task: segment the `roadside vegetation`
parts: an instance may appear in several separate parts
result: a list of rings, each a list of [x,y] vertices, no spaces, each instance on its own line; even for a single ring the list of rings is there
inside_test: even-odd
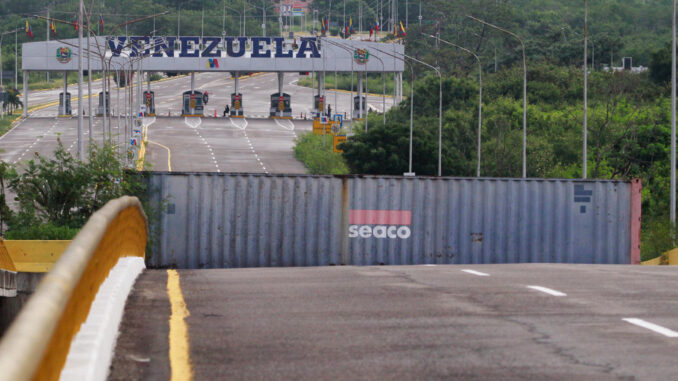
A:
[[[380,94],[385,93],[387,97],[392,97],[394,89],[393,73],[385,73],[383,80],[381,74],[369,74],[367,80],[363,84],[364,91],[369,93]],[[358,85],[357,78],[357,73],[353,75],[353,82],[351,79],[351,74],[337,74],[336,81],[333,73],[327,73],[325,79],[325,90],[331,90],[336,89],[340,90],[357,92]],[[298,86],[313,87],[318,88],[318,77],[311,78],[310,73],[309,76],[303,77],[297,81]],[[409,82],[403,81],[403,95],[409,95]],[[332,96],[328,94],[328,100],[332,105]],[[391,100],[389,98],[387,102]]]
[[[148,209],[146,201],[146,184],[142,174],[125,169],[124,160],[118,156],[116,147],[109,145],[99,147],[94,144],[88,153],[86,161],[80,161],[65,149],[59,140],[58,148],[48,157],[37,153],[19,169],[5,162],[0,162],[0,234],[10,239],[72,239],[92,214],[110,200],[126,195],[135,195],[141,199],[149,216],[158,214]],[[12,201],[7,198],[10,194],[15,195]]]
[[[309,173],[314,174],[326,174],[339,175],[348,173],[348,168],[341,154],[333,152],[332,136],[329,134],[325,137],[325,141],[323,144],[323,136],[309,132],[300,135],[294,148],[294,156],[305,165]]]

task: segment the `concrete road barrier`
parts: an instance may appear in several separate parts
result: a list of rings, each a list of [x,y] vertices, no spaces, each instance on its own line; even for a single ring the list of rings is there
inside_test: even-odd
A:
[[[133,197],[122,197],[108,203],[91,217],[51,270],[43,279],[35,292],[0,342],[0,380],[58,380],[73,338],[86,318],[99,287],[119,258],[133,256],[144,257],[145,248],[148,232],[146,216],[138,199]]]

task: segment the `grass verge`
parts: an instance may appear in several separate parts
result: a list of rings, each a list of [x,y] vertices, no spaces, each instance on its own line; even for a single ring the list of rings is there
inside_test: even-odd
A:
[[[325,79],[325,88],[328,90],[336,89],[348,91],[357,91],[357,77],[354,76],[352,85],[350,74],[337,74],[337,81],[332,73],[327,73]],[[377,94],[381,94],[384,88],[384,82],[380,74],[370,75],[366,84],[363,85],[366,92]],[[309,76],[300,78],[297,83],[299,86],[312,87],[317,86],[317,82],[318,78],[313,79]],[[385,73],[385,94],[388,96],[393,94],[393,76]],[[403,94],[409,94],[409,83],[404,81],[403,82]]]
[[[341,154],[333,152],[332,139],[331,135],[325,136],[325,145],[323,145],[323,136],[309,132],[298,136],[294,150],[295,157],[303,163],[311,174],[330,174],[334,175],[349,174],[348,168]]]

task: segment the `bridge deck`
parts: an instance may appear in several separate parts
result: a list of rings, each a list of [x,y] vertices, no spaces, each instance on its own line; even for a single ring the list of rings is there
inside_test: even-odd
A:
[[[611,379],[630,377],[649,379],[671,378],[676,372],[674,353],[678,340],[622,320],[633,316],[678,331],[676,269],[665,267],[548,265],[487,265],[472,268],[489,276],[461,271],[469,267],[449,266],[343,267],[266,269],[179,270],[180,283],[190,315],[187,319],[191,363],[196,379],[450,379]],[[110,380],[169,379],[168,345],[170,304],[166,287],[168,274],[162,270],[147,270],[139,279],[127,304]],[[552,290],[563,292],[564,296],[548,294]],[[527,287],[540,286],[547,290]]]

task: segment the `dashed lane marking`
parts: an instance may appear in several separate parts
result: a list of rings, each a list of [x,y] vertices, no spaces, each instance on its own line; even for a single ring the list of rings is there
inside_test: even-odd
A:
[[[193,128],[197,128],[201,125],[202,121],[202,118],[198,117],[185,117],[184,120],[185,124],[190,127]]]
[[[248,123],[246,119],[244,118],[228,118],[230,119],[230,123],[235,127],[239,129],[244,130],[247,128]],[[237,120],[237,124],[236,122]]]
[[[289,131],[293,131],[295,128],[295,127],[294,123],[290,120],[286,120],[274,119],[275,123],[280,127],[284,129]]]
[[[489,274],[473,270],[469,269],[462,269],[461,271],[466,273],[478,276],[490,276]]]
[[[670,338],[674,338],[678,337],[678,332],[672,330],[644,320],[636,318],[623,318],[622,320],[634,325],[642,327],[660,334]]]
[[[24,152],[11,163],[15,164],[21,160],[37,143],[52,132],[59,122],[57,118],[47,131],[43,134],[37,137],[35,141],[27,148],[23,151]]]
[[[526,287],[554,296],[562,297],[563,296],[567,296],[567,294],[559,291],[544,287],[540,286],[531,285]]]

